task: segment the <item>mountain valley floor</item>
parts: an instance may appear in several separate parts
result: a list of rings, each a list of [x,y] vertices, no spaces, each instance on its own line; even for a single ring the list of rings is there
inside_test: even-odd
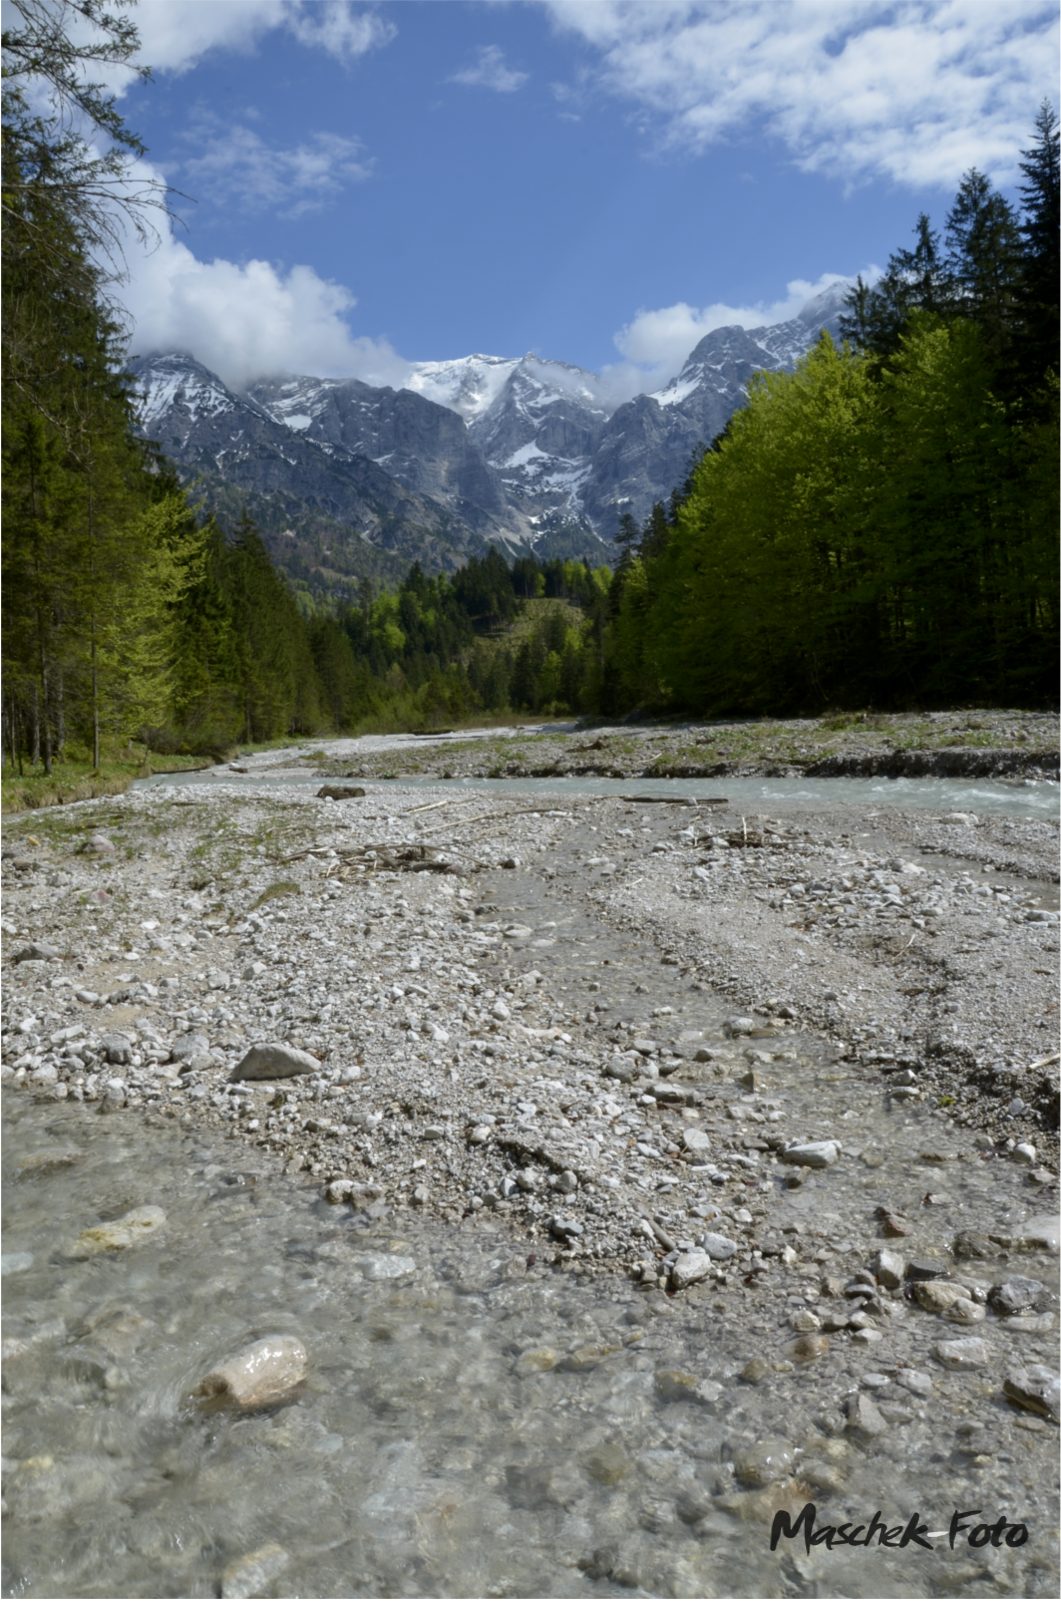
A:
[[[532,796],[385,781],[338,799],[275,783],[291,754],[244,758],[242,772],[19,816],[4,827],[4,1096],[59,1103],[64,1120],[105,1116],[225,1141],[233,1169],[296,1188],[363,1234],[430,1224],[496,1250],[516,1274],[627,1288],[636,1327],[656,1317],[712,1329],[710,1344],[742,1353],[722,1369],[706,1359],[655,1374],[659,1395],[715,1411],[753,1386],[778,1430],[795,1403],[816,1415],[817,1499],[841,1493],[844,1477],[821,1441],[842,1439],[863,1465],[914,1438],[966,1457],[977,1439],[994,1441],[977,1468],[983,1505],[1014,1506],[1010,1464],[1035,1474],[1054,1458],[1056,1402],[1015,1399],[1029,1364],[1057,1363],[1057,822],[1020,817],[780,800],[758,808],[541,790]],[[528,1336],[512,1360],[575,1373],[631,1358],[627,1338],[541,1348]],[[712,1515],[757,1520],[778,1501],[766,1468],[715,1494]],[[314,764],[349,773],[347,743],[308,752]],[[1005,713],[1040,751],[1037,718]],[[166,1208],[165,1184],[126,1201]],[[29,1152],[24,1181],[49,1168]]]

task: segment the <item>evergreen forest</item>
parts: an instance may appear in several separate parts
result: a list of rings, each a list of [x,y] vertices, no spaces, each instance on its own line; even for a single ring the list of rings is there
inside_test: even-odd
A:
[[[1020,206],[1012,205],[977,171],[966,175],[939,232],[923,215],[878,282],[851,290],[841,344],[825,335],[792,373],[759,373],[723,434],[697,452],[685,483],[640,526],[621,521],[614,568],[489,551],[452,575],[430,575],[415,564],[396,588],[377,591],[365,580],[355,606],[308,617],[246,512],[227,524],[200,510],[157,448],[138,436],[119,293],[121,233],[147,233],[166,195],[136,188],[130,175],[142,148],[103,89],[88,82],[92,63],[131,63],[137,34],[117,7],[21,0],[3,42],[3,756],[9,770],[47,774],[75,757],[98,772],[107,752],[136,741],[159,753],[217,755],[238,743],[370,728],[427,728],[506,713],[796,714],[830,707],[1040,703],[1056,693],[1059,134],[1053,108],[1043,106],[1021,162]],[[72,43],[71,9],[95,24],[92,49]],[[28,86],[43,79],[53,94],[48,113]]]

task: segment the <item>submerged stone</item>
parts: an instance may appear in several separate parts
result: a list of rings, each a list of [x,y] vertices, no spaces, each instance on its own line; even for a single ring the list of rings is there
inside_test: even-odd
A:
[[[267,1406],[292,1397],[300,1390],[308,1371],[309,1359],[303,1343],[293,1336],[273,1335],[259,1340],[207,1374],[194,1391],[200,1397],[249,1409]]]

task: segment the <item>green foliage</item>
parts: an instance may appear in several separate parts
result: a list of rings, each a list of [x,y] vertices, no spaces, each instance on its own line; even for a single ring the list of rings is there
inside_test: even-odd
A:
[[[1017,429],[991,387],[995,365],[987,337],[972,320],[942,321],[915,311],[893,357],[882,366],[823,337],[794,374],[759,374],[721,446],[703,460],[661,555],[630,559],[607,632],[606,653],[619,707],[648,703],[711,712],[790,712],[827,705],[1037,697],[1049,691],[1056,626],[1056,496],[1053,471],[1054,425]]]
[[[1026,162],[1023,221],[976,171],[964,178],[939,238],[924,215],[917,220],[914,249],[897,251],[875,290],[860,282],[849,298],[846,334],[855,342],[838,349],[826,334],[793,373],[758,374],[747,399],[666,510],[658,505],[640,533],[629,521],[619,532],[623,551],[603,619],[595,622],[594,704],[609,714],[640,706],[711,713],[782,713],[842,706],[1040,699],[1054,692],[1057,624],[1057,122],[1044,106]]]

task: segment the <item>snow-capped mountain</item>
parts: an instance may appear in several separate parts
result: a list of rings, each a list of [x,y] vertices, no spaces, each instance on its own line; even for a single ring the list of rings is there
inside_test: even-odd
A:
[[[140,390],[142,427],[178,465],[262,503],[271,496],[306,509],[366,544],[445,568],[486,543],[544,548],[609,546],[624,511],[641,521],[684,480],[695,449],[716,437],[742,400],[754,371],[791,369],[826,327],[835,337],[848,285],[840,283],[814,298],[789,322],[748,330],[735,326],[716,329],[699,341],[674,380],[615,408],[597,375],[559,361],[479,355],[414,365],[402,389],[288,374],[258,381],[238,396],[191,357],[170,352],[131,364]],[[356,566],[356,544],[347,553]]]
[[[319,403],[321,438],[311,437],[313,417],[294,408],[295,391],[284,391],[281,379],[275,416],[251,394],[237,394],[191,356],[171,353],[134,360],[129,367],[140,396],[141,432],[155,441],[207,505],[230,518],[241,504],[252,510],[276,559],[291,572],[318,569],[340,582],[364,573],[390,577],[418,559],[433,570],[457,568],[474,552],[484,552],[491,542],[519,544],[516,520],[490,482],[461,514],[459,495],[447,493],[436,499],[411,487],[362,449],[347,444],[328,418],[354,402],[341,393],[331,406],[330,389],[349,389],[304,379],[297,404]],[[458,416],[410,395],[407,401],[436,413],[453,454],[452,473],[459,481],[461,453],[477,456]],[[379,411],[393,391],[369,390]],[[431,476],[421,465],[419,477]],[[260,386],[269,399],[270,385]]]

